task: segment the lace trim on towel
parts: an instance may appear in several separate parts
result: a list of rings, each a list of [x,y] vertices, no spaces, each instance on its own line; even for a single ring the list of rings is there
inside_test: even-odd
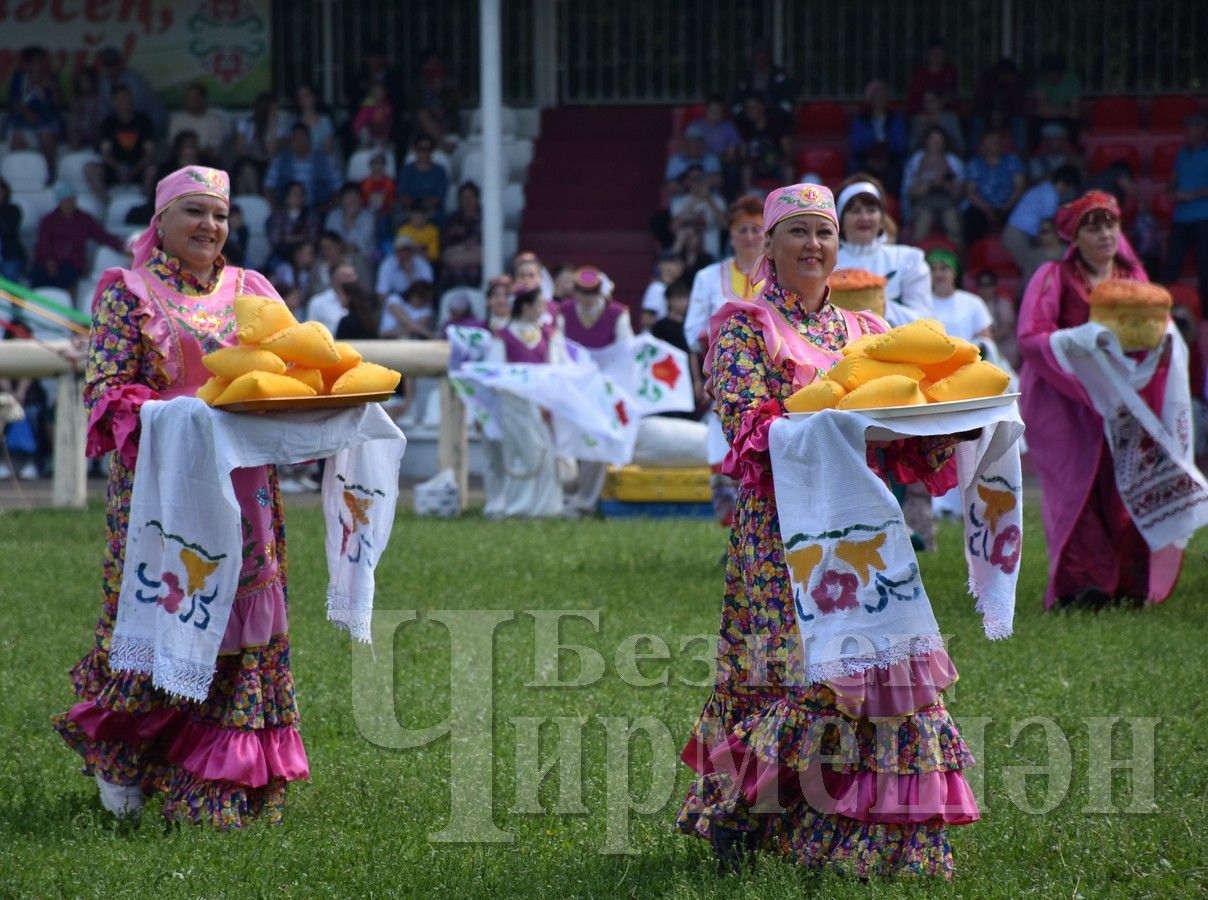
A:
[[[888,668],[912,657],[944,649],[944,642],[939,634],[912,636],[877,649],[875,653],[870,650],[857,655],[845,656],[820,662],[810,662],[807,666],[806,675],[809,682],[818,683],[860,675],[872,668]]]

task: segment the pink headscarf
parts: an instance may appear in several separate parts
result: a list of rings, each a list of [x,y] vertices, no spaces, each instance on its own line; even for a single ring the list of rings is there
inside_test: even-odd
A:
[[[211,196],[230,204],[230,181],[228,173],[222,170],[200,166],[186,166],[171,173],[158,182],[155,197],[155,212],[149,225],[132,244],[133,268],[138,269],[149,259],[158,242],[157,230],[159,218],[166,209],[182,197],[201,194]]]
[[[835,202],[832,192],[826,186],[810,183],[800,183],[776,189],[769,194],[764,203],[763,223],[765,234],[770,234],[775,226],[786,219],[806,215],[814,215],[830,220],[838,233],[839,225]],[[750,276],[752,283],[756,283],[767,278],[771,272],[770,262],[762,253]]]

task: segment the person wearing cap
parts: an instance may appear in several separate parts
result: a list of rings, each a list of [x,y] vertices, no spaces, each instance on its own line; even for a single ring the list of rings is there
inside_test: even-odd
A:
[[[844,182],[837,200],[841,239],[837,267],[843,269],[863,269],[885,278],[886,319],[892,327],[930,315],[930,274],[921,249],[896,243],[897,227],[885,208],[885,192],[878,180],[864,173],[857,173]]]
[[[762,286],[751,278],[764,246],[763,203],[756,197],[749,195],[734,200],[728,211],[728,233],[732,256],[704,267],[693,278],[688,310],[682,328],[691,354],[691,364],[697,376],[693,384],[702,384],[702,361],[707,350],[710,319],[727,301],[751,300]],[[711,492],[715,515],[722,525],[729,527],[736,490],[735,482],[721,472],[721,465],[729,448],[716,415],[711,410],[703,416],[708,429],[707,460],[712,469]],[[698,405],[705,405],[703,389],[697,395]]]
[[[157,183],[153,220],[134,243],[131,268],[105,270],[95,293],[83,399],[88,410],[87,454],[109,456],[106,547],[102,583],[102,606],[92,647],[71,673],[79,703],[51,720],[65,741],[82,756],[86,774],[95,779],[103,806],[117,816],[138,814],[148,794],[163,795],[163,815],[170,820],[239,828],[258,816],[278,822],[283,814],[287,782],[308,777],[307,758],[297,728],[299,719],[291,675],[286,607],[284,520],[277,478],[271,465],[237,469],[231,476],[247,553],[205,702],[189,701],[154,687],[151,673],[113,670],[110,655],[117,614],[139,437],[139,411],[145,402],[192,396],[209,376],[201,358],[213,350],[238,343],[232,303],[239,294],[281,299],[260,273],[227,265],[221,253],[226,238],[231,183],[225,171],[189,165]],[[166,603],[173,589],[165,574]]]
[[[433,270],[428,262],[419,251],[415,241],[407,234],[398,234],[393,241],[394,252],[379,263],[375,285],[375,291],[384,304],[389,294],[403,295],[414,281],[434,281]]]
[[[911,654],[906,664],[914,674],[947,672],[895,698],[884,687],[886,669],[874,668],[867,675],[812,682],[807,677],[772,481],[767,432],[789,396],[839,360],[844,346],[865,335],[885,333],[888,324],[874,314],[849,312],[830,304],[828,282],[839,253],[839,221],[832,193],[824,186],[804,183],[773,190],[764,205],[765,252],[751,278],[763,285],[753,300],[728,300],[712,318],[708,379],[730,448],[724,470],[741,482],[728,549],[714,688],[680,758],[699,774],[676,816],[679,830],[709,839],[723,871],[739,867],[750,852],[764,846],[812,869],[833,869],[863,878],[898,875],[952,875],[952,859],[945,823],[952,801],[962,823],[976,817],[976,808],[960,770],[970,759],[938,692],[956,676],[940,650]],[[795,777],[817,751],[815,723],[833,722],[845,736],[842,768],[824,801]],[[898,725],[895,747],[911,774],[873,773],[879,753],[869,705]],[[905,808],[861,812],[855,797],[871,777],[896,798],[914,790],[919,801]],[[952,438],[927,462],[919,454],[917,474],[923,478],[952,474]],[[945,772],[928,778],[936,788],[920,789],[920,773]],[[732,764],[744,774],[735,779],[726,767]],[[835,803],[835,787],[850,803]],[[867,702],[851,705],[853,691]]]
[[[51,286],[73,291],[87,267],[88,242],[95,242],[120,250],[125,249],[122,240],[106,230],[98,220],[77,205],[77,189],[67,182],[59,182],[54,190],[58,202],[56,208],[46,215],[39,224],[33,260],[29,275],[31,284],[35,287]]]
[[[1208,309],[1208,119],[1203,114],[1197,113],[1186,118],[1184,125],[1186,143],[1178,152],[1168,189],[1174,204],[1164,275],[1166,283],[1175,283],[1179,278],[1184,258],[1189,248],[1194,250],[1197,272],[1197,282],[1202,308]]]
[[[603,272],[594,266],[582,266],[575,272],[573,297],[559,304],[557,309],[565,338],[587,349],[589,353],[601,351],[618,344],[627,344],[634,336],[628,309],[622,304],[610,298],[612,284]],[[604,485],[607,469],[603,462],[580,460],[578,464],[578,481],[575,490],[566,496],[566,512],[569,517],[594,512]]]
[[[1057,231],[1069,245],[1062,260],[1041,265],[1027,285],[1019,313],[1018,340],[1022,365],[1020,410],[1030,436],[1028,453],[1041,484],[1041,508],[1049,559],[1049,579],[1044,598],[1044,607],[1100,608],[1120,601],[1162,600],[1173,590],[1179,563],[1151,552],[1124,506],[1116,486],[1112,450],[1104,434],[1104,422],[1076,377],[1058,364],[1049,340],[1055,331],[1084,325],[1089,319],[1088,297],[1095,286],[1108,279],[1148,281],[1146,273],[1120,229],[1120,209],[1113,195],[1092,190],[1057,210]],[[1159,410],[1172,370],[1162,363],[1139,393],[1148,406]]]

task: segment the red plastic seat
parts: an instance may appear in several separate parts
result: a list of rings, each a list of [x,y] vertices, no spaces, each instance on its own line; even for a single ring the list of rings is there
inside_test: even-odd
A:
[[[795,119],[797,134],[817,138],[826,137],[831,138],[847,136],[849,127],[847,111],[840,104],[827,101],[813,101],[798,108]]]
[[[1198,111],[1198,104],[1195,97],[1188,95],[1163,95],[1154,99],[1150,115],[1150,131],[1165,133],[1180,132],[1183,128],[1184,118]]]
[[[1169,180],[1173,173],[1175,161],[1179,151],[1184,145],[1182,141],[1172,141],[1158,145],[1154,151],[1151,167],[1152,178],[1163,181]]]
[[[1195,286],[1184,283],[1176,283],[1164,285],[1171,294],[1175,305],[1186,307],[1192,314],[1197,323],[1202,319],[1202,305],[1198,290]]]
[[[1128,163],[1135,178],[1141,171],[1141,155],[1136,146],[1130,143],[1118,142],[1099,143],[1093,150],[1090,160],[1090,169],[1092,173],[1097,173],[1105,169],[1114,162],[1121,161]]]
[[[942,249],[959,254],[959,249],[943,235],[932,233],[919,240],[915,241],[913,245],[927,253],[934,249]]]
[[[975,272],[990,270],[996,273],[1000,279],[1004,277],[1019,278],[1021,274],[1020,270],[1014,260],[1003,245],[1001,239],[994,235],[977,240],[968,250],[968,269]]]
[[[844,158],[836,149],[828,148],[805,148],[798,153],[796,160],[796,170],[799,175],[806,172],[813,172],[820,176],[824,183],[842,179],[845,169]]]
[[[1173,201],[1168,192],[1163,190],[1154,195],[1152,205],[1152,213],[1156,220],[1164,227],[1169,227],[1172,221],[1173,211]]]
[[[672,113],[673,129],[673,137],[679,137],[690,123],[704,117],[706,110],[706,104],[699,103],[674,108]]]
[[[1140,118],[1138,101],[1132,97],[1100,97],[1093,102],[1090,118],[1090,130],[1096,133],[1133,134],[1139,130]]]

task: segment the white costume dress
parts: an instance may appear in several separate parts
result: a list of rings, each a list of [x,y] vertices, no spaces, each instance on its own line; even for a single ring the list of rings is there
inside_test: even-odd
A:
[[[885,296],[886,300],[886,319],[892,328],[914,320],[931,316],[931,275],[922,250],[911,246],[887,243],[883,237],[864,246],[841,240],[837,261],[837,269],[862,269],[886,278]]]

